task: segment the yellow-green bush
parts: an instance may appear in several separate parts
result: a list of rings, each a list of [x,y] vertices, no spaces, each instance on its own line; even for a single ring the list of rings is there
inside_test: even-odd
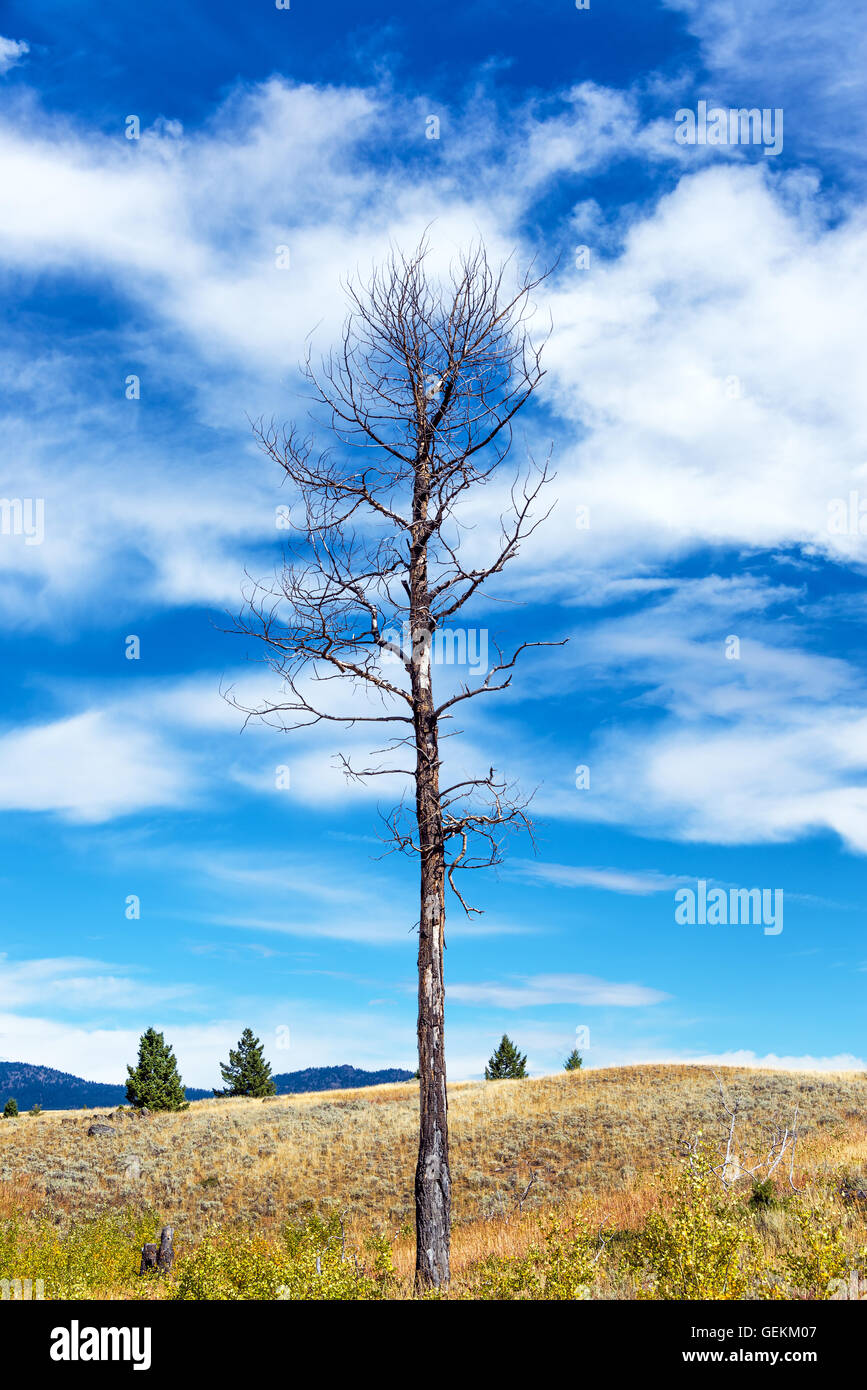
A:
[[[338,1218],[312,1216],[285,1228],[280,1241],[256,1234],[224,1231],[209,1233],[191,1254],[178,1260],[169,1297],[187,1300],[367,1300],[387,1297],[391,1269],[390,1251],[386,1241],[372,1241],[364,1259],[346,1250]]]
[[[811,1299],[829,1300],[834,1292],[833,1281],[846,1278],[849,1268],[850,1260],[841,1227],[835,1219],[833,1211],[827,1206],[800,1207],[795,1214],[799,1235],[799,1242],[796,1248],[787,1250],[785,1254],[785,1274],[792,1285]]]
[[[720,1185],[712,1167],[710,1150],[702,1148],[689,1156],[674,1186],[671,1208],[654,1211],[648,1217],[627,1259],[644,1283],[637,1296],[665,1300],[735,1300],[758,1295],[762,1271],[762,1247],[755,1232],[747,1223],[744,1211]]]
[[[590,1287],[599,1272],[601,1246],[599,1236],[592,1230],[586,1214],[579,1212],[568,1219],[552,1211],[538,1219],[543,1242],[533,1245],[521,1259],[493,1257],[480,1263],[471,1274],[466,1298],[489,1300],[536,1299],[561,1301],[591,1298]]]
[[[117,1211],[78,1221],[65,1234],[51,1221],[13,1219],[0,1223],[0,1279],[42,1281],[44,1299],[83,1299],[109,1294],[114,1289],[127,1284],[137,1276],[142,1244],[153,1240],[161,1225],[160,1217],[150,1212]]]

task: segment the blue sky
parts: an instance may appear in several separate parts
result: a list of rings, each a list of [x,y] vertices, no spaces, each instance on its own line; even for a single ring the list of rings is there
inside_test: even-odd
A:
[[[557,264],[537,306],[553,323],[543,391],[521,422],[515,458],[553,448],[556,508],[496,590],[467,613],[467,626],[490,639],[570,640],[529,657],[507,696],[467,711],[449,766],[499,768],[535,791],[538,846],[514,841],[505,865],[470,885],[484,915],[468,923],[453,900],[446,933],[450,1075],[476,1077],[503,1030],[518,1040],[534,1073],[556,1070],[584,1028],[587,1065],[696,1058],[830,1068],[864,1065],[864,857],[867,852],[867,673],[864,656],[867,466],[861,398],[865,379],[864,28],[850,5],[717,0],[473,3],[437,8],[292,0],[290,11],[215,3],[131,8],[5,4],[0,23],[0,273],[6,309],[0,352],[3,498],[43,503],[40,534],[9,521],[0,537],[2,932],[0,1056],[118,1080],[146,1025],[166,1029],[190,1085],[216,1084],[218,1062],[248,1023],[262,1036],[276,1071],[326,1063],[415,1066],[415,890],[411,864],[379,858],[378,814],[402,788],[346,786],[333,755],[369,747],[363,730],[286,735],[242,724],[220,687],[257,698],[268,678],[223,616],[238,609],[245,570],[264,575],[280,558],[274,511],[288,499],[251,437],[246,417],[291,418],[306,411],[297,368],[309,342],[325,351],[344,316],[340,280],[432,228],[434,272],[477,235],[498,255]],[[702,880],[715,887],[782,889],[784,928],[675,922],[675,893]],[[699,105],[783,110],[784,146],[678,144],[675,113]],[[485,546],[499,513],[497,490],[478,502],[468,545]],[[442,690],[467,672],[437,667]]]

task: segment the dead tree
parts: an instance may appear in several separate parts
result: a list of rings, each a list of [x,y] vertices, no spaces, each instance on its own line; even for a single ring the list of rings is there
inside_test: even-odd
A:
[[[797,1145],[800,1133],[798,1125],[799,1107],[795,1105],[791,1124],[785,1124],[778,1120],[769,1132],[766,1146],[748,1157],[744,1149],[739,1155],[738,1123],[746,1109],[744,1098],[736,1096],[730,1102],[726,1094],[721,1076],[714,1072],[718,1087],[721,1105],[728,1119],[725,1149],[718,1164],[710,1166],[726,1190],[742,1179],[748,1178],[756,1182],[768,1182],[788,1155],[788,1182],[792,1191],[798,1191],[795,1181],[795,1165]],[[700,1147],[699,1138],[684,1142],[685,1153],[690,1164],[694,1162]]]
[[[284,731],[325,723],[391,726],[386,745],[373,756],[386,762],[363,767],[338,754],[349,779],[399,774],[410,780],[415,805],[401,805],[386,818],[388,849],[417,856],[420,864],[418,1029],[420,1132],[416,1179],[417,1287],[443,1287],[449,1281],[450,1197],[444,1033],[444,934],[446,881],[467,913],[475,912],[455,882],[455,870],[497,864],[508,831],[530,827],[525,802],[496,770],[441,786],[441,743],[462,702],[508,688],[520,653],[546,642],[524,642],[498,657],[481,680],[461,684],[437,703],[431,672],[435,635],[505,567],[543,518],[534,507],[549,474],[547,461],[514,482],[485,558],[462,559],[467,501],[496,476],[512,445],[512,422],[541,381],[540,351],[528,334],[532,292],[543,276],[514,276],[511,263],[494,270],[480,245],[462,256],[443,279],[428,274],[425,240],[410,256],[396,251],[365,285],[348,285],[349,311],[340,344],[315,371],[308,358],[305,373],[330,443],[324,448],[295,426],[254,425],[258,441],[292,485],[289,544],[282,572],[270,581],[251,581],[235,629],[263,644],[263,661],[280,677],[280,695],[251,708],[227,692],[239,709]]]

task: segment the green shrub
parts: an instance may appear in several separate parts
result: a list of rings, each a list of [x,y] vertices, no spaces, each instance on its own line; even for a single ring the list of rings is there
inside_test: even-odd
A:
[[[755,1231],[746,1224],[743,1211],[721,1187],[712,1167],[710,1150],[704,1146],[688,1157],[679,1178],[675,1181],[671,1206],[650,1213],[627,1258],[632,1268],[649,1283],[639,1291],[638,1297],[668,1300],[737,1300],[756,1295],[762,1272],[762,1248]]]
[[[4,1106],[3,1115],[4,1118],[18,1118],[19,1112],[17,1101],[13,1098],[9,1098]]]
[[[131,1282],[138,1275],[141,1247],[161,1228],[161,1218],[152,1212],[113,1211],[78,1222],[64,1233],[52,1222],[46,1219],[25,1222],[19,1218],[0,1223],[0,1278],[43,1280],[45,1299],[86,1299],[101,1296]]]
[[[599,1237],[591,1229],[588,1218],[581,1212],[570,1219],[555,1211],[538,1218],[543,1243],[534,1245],[521,1259],[492,1257],[479,1264],[471,1274],[466,1298],[501,1301],[521,1299],[555,1301],[583,1300],[591,1297],[590,1286],[598,1275],[601,1262]]]
[[[834,1291],[833,1283],[846,1277],[850,1263],[842,1232],[830,1209],[800,1207],[795,1214],[798,1227],[799,1239],[797,1247],[785,1252],[785,1273],[789,1281],[809,1298],[819,1300],[830,1299]]]
[[[752,1207],[770,1207],[778,1204],[778,1200],[775,1187],[771,1178],[754,1178],[749,1203]]]
[[[390,1250],[385,1240],[371,1240],[368,1245],[373,1258],[361,1263],[354,1253],[346,1251],[338,1217],[313,1215],[285,1227],[279,1241],[258,1234],[224,1231],[209,1233],[191,1254],[178,1261],[170,1297],[183,1300],[370,1300],[386,1297],[392,1273]]]

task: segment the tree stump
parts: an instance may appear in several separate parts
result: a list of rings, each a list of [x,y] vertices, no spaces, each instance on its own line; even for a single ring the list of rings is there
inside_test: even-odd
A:
[[[150,1270],[157,1270],[163,1273],[168,1273],[171,1269],[174,1257],[173,1244],[173,1227],[167,1226],[161,1230],[159,1246],[155,1243],[146,1243],[142,1248],[140,1272],[140,1277]]]
[[[167,1226],[162,1229],[157,1259],[157,1267],[163,1272],[168,1273],[172,1266],[174,1257],[173,1244],[173,1227]]]

